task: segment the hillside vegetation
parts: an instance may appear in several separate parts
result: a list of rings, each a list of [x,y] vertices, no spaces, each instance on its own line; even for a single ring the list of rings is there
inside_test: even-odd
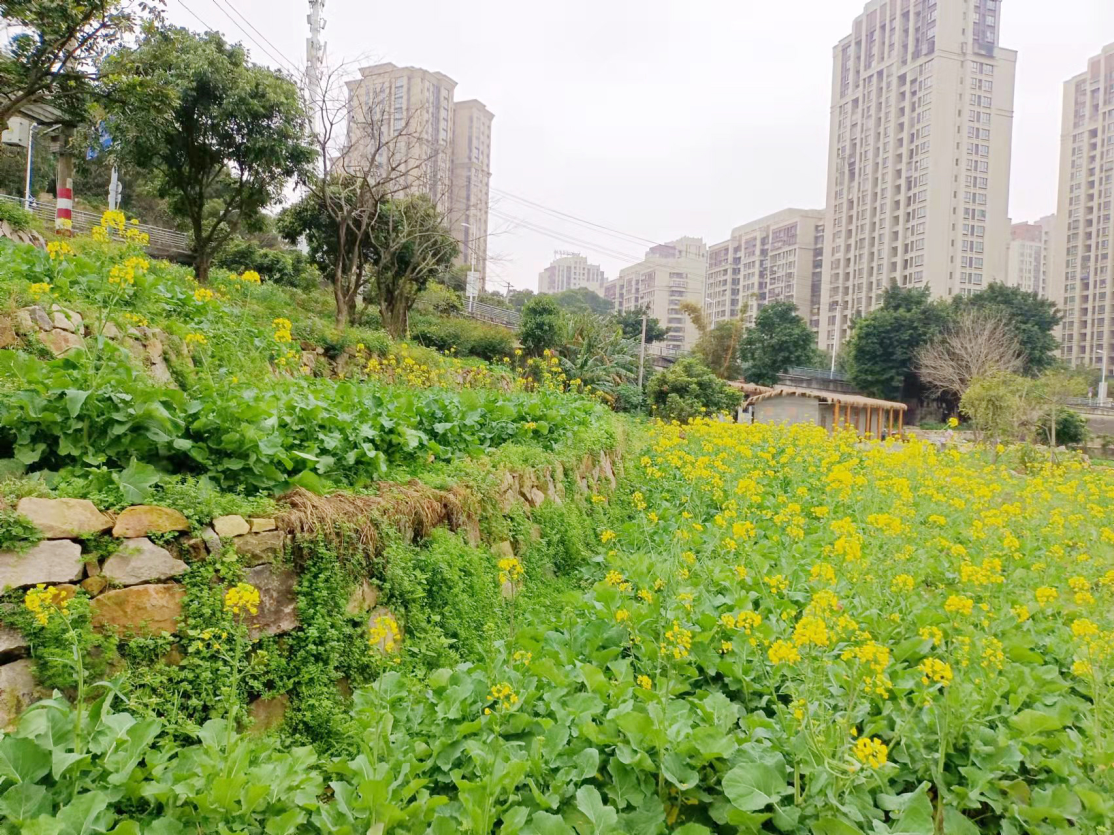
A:
[[[189,524],[151,539],[181,556],[181,612],[174,634],[119,634],[93,626],[103,583],[14,588],[0,600],[0,621],[28,637],[37,678],[58,693],[26,711],[0,743],[0,833],[497,833],[529,835],[782,832],[827,835],[1106,832],[1114,815],[1114,714],[1109,693],[1114,669],[1114,481],[1078,456],[1049,462],[1020,446],[990,457],[895,439],[876,444],[813,427],[744,426],[698,418],[684,425],[620,418],[585,394],[545,355],[486,363],[391,341],[374,328],[333,329],[323,297],[216,270],[208,287],[118,241],[79,241],[70,246],[0,248],[0,290],[11,326],[0,359],[0,551],[32,553],[44,533],[14,510],[23,497],[85,497],[109,513],[147,502],[183,512]],[[243,534],[201,543],[209,525],[236,513],[278,527],[283,546],[262,565],[250,561]],[[271,592],[248,578],[290,574],[295,624],[268,633],[255,628]],[[78,537],[83,561],[102,575],[118,555],[120,533]]]

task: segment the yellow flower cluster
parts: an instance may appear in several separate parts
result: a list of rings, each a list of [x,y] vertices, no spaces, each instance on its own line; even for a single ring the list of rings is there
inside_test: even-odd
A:
[[[690,651],[692,642],[692,632],[680,626],[678,621],[674,620],[671,628],[665,634],[665,639],[661,648],[663,654],[671,654],[675,660],[687,657]]]
[[[511,556],[500,559],[497,564],[499,569],[499,582],[517,584],[524,575],[524,568],[520,560],[516,557]]]
[[[28,289],[31,295],[37,299],[42,295],[49,294],[52,289],[52,285],[49,283],[41,282],[31,283]]]
[[[504,711],[512,709],[518,702],[518,697],[509,683],[504,682],[499,684],[492,686],[489,698],[489,700],[495,703],[496,708]],[[491,713],[491,708],[484,708],[485,715]]]
[[[856,742],[853,748],[853,752],[856,759],[874,769],[880,768],[887,763],[888,753],[888,746],[876,737],[863,737]]]
[[[801,657],[796,647],[787,641],[780,639],[773,642],[767,653],[768,658],[771,664],[793,664],[800,661]]]
[[[51,260],[62,260],[67,256],[71,256],[75,254],[74,250],[70,244],[64,241],[52,241],[47,244],[47,251]]]
[[[261,277],[259,273],[253,270],[247,270],[237,277],[234,273],[233,278],[245,283],[258,285],[261,284]]]
[[[253,616],[257,615],[260,602],[260,591],[250,584],[241,582],[227,590],[224,597],[224,609],[236,616],[247,614]]]
[[[204,287],[198,287],[195,291],[193,295],[194,300],[201,303],[205,303],[211,301],[216,297],[213,291]]]
[[[147,319],[141,315],[130,312],[126,312],[122,315],[125,322],[137,327],[146,327],[150,324]]]
[[[636,682],[639,687],[645,690],[652,690],[652,681],[650,677],[644,674],[637,675]]]
[[[203,334],[195,332],[186,335],[184,341],[187,346],[196,345],[203,345],[207,344],[207,337]]]
[[[65,616],[69,614],[68,608],[71,595],[56,587],[47,587],[42,583],[26,592],[24,599],[24,606],[41,626],[48,625],[51,615],[55,613]]]
[[[952,681],[954,677],[952,668],[948,663],[936,658],[930,657],[923,660],[919,667],[922,673],[922,684],[927,686],[934,683],[945,685],[949,685]]]
[[[280,343],[288,343],[292,342],[292,322],[286,318],[280,317],[274,319],[272,323],[275,329],[273,336],[275,342]]]
[[[827,626],[822,618],[811,616],[805,616],[800,619],[795,627],[792,640],[795,646],[799,648],[814,645],[818,647],[828,647],[831,641]]]
[[[389,655],[398,653],[401,643],[401,636],[397,622],[394,617],[383,614],[373,619],[369,628],[368,643],[373,649],[377,649]]]

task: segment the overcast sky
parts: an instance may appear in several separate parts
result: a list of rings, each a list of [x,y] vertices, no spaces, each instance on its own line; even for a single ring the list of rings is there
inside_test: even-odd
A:
[[[687,0],[562,0],[556,4],[516,0],[393,0],[327,0],[325,38],[331,63],[359,57],[442,71],[457,81],[456,99],[480,98],[495,115],[492,156],[493,178],[489,288],[504,282],[536,289],[537,275],[557,249],[578,250],[603,265],[608,276],[641,257],[648,243],[694,234],[711,243],[726,239],[732,227],[785,207],[820,208],[824,203],[832,48],[864,6],[862,0]],[[1032,220],[1055,210],[1062,82],[1086,68],[1086,59],[1114,40],[1114,0],[1002,0],[1001,45],[1019,50],[1010,211],[1015,220]],[[170,21],[201,30],[197,17],[251,48],[254,60],[277,66],[285,60],[304,66],[307,2],[300,0],[166,0]],[[522,199],[619,231],[625,237],[584,226],[523,203]],[[243,30],[274,55],[270,58]]]

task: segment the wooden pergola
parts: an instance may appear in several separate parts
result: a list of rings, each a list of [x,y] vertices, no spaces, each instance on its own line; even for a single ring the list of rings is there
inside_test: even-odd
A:
[[[779,386],[767,391],[755,394],[748,399],[747,406],[778,397],[789,396],[814,398],[822,404],[832,406],[832,431],[842,427],[853,428],[861,434],[881,437],[884,430],[889,435],[903,433],[906,404],[849,394]]]

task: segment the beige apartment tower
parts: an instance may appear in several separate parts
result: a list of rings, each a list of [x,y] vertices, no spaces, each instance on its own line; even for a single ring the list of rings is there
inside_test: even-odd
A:
[[[604,289],[604,297],[611,301],[617,313],[646,310],[651,318],[656,318],[668,332],[662,346],[664,354],[675,355],[691,350],[696,340],[696,331],[689,318],[679,307],[687,301],[703,309],[708,250],[702,238],[684,237],[668,243],[655,246],[648,250],[644,260],[621,270],[618,278],[608,281]]]
[[[1112,288],[1111,250],[1114,227],[1112,220],[1114,200],[1114,42],[1088,61],[1086,70],[1064,84],[1056,242],[1057,252],[1051,291],[1064,316],[1061,326],[1061,357],[1072,365],[1087,365],[1112,370],[1110,353],[1114,344],[1114,297],[1110,296]]]
[[[538,294],[553,294],[568,290],[585,288],[603,297],[606,277],[599,265],[590,264],[585,256],[574,252],[557,251],[550,266],[541,271],[538,282]]]
[[[879,306],[887,286],[926,287],[938,297],[971,294],[1007,277],[1006,259],[1010,230],[1008,210],[1016,52],[998,46],[1002,9],[1000,0],[871,0],[833,53],[826,234],[819,329],[819,348],[833,351],[845,341],[854,318]]]
[[[456,82],[445,74],[414,67],[400,67],[389,62],[359,69],[360,78],[348,82],[349,108],[349,140],[353,147],[376,157],[378,164],[391,174],[390,190],[395,193],[425,193],[436,203],[461,248],[458,263],[479,273],[481,290],[486,281],[491,138],[492,115],[479,100],[455,101]]]
[[[1055,234],[1056,215],[1050,215],[1032,223],[1012,223],[1007,256],[1007,277],[1004,283],[1038,295],[1043,298],[1049,298],[1049,284]]]
[[[727,241],[709,247],[706,283],[705,315],[711,328],[723,321],[742,318],[748,327],[753,325],[756,313],[768,304],[786,300],[796,305],[800,316],[809,322],[814,332],[818,329],[824,245],[825,210],[786,209],[734,229]]]

